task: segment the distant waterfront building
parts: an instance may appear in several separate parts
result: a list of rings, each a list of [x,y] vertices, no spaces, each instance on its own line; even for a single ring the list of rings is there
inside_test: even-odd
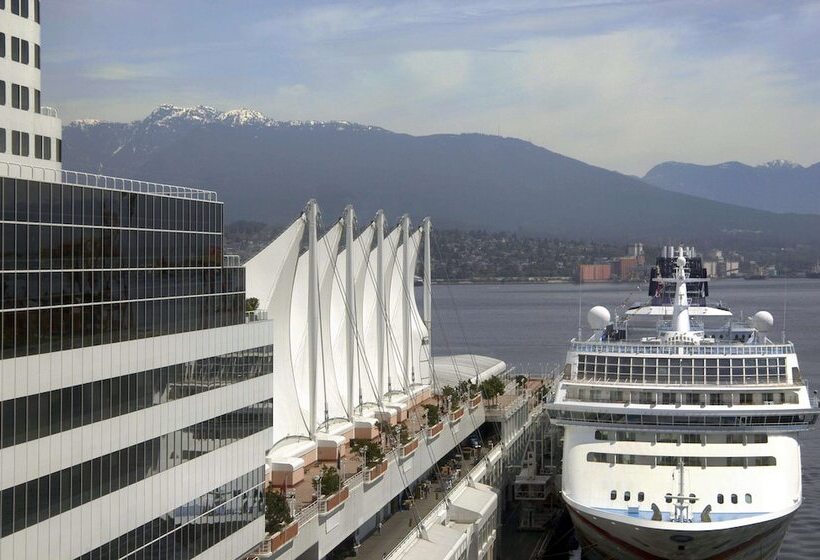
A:
[[[39,1],[0,2],[0,93],[5,92],[0,109],[0,375],[0,558],[59,558],[91,560],[115,558],[234,558],[257,543],[264,530],[262,495],[264,454],[272,437],[272,347],[270,321],[245,322],[245,274],[237,259],[222,256],[222,204],[213,192],[69,172],[60,170],[60,122],[40,105]]]
[[[582,283],[609,282],[612,278],[612,265],[608,263],[603,264],[583,264],[579,265],[579,281]]]

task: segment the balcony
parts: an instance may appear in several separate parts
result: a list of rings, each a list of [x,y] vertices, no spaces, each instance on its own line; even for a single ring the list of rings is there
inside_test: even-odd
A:
[[[401,449],[401,458],[403,459],[411,457],[415,452],[419,445],[419,440],[415,439],[404,445]]]
[[[426,435],[428,440],[436,439],[443,429],[443,422],[440,421],[433,426],[426,428]]]
[[[377,481],[383,477],[387,470],[388,466],[388,462],[385,458],[385,460],[371,468],[364,471],[364,483],[372,483]]]
[[[341,490],[327,498],[323,498],[318,501],[318,511],[320,515],[326,515],[331,513],[339,507],[342,506],[349,496],[349,486],[344,486]]]

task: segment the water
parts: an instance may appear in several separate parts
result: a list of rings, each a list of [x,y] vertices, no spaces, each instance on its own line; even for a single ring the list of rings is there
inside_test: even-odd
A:
[[[588,285],[552,284],[548,285],[438,285],[434,287],[434,317],[433,342],[436,354],[471,352],[500,358],[524,371],[548,370],[564,361],[569,339],[577,335],[579,320],[579,298],[585,337],[590,334],[586,324],[586,310],[595,305],[603,305],[613,311],[623,304],[645,301],[645,289],[631,284],[608,284]],[[761,309],[771,312],[775,319],[774,331],[768,335],[778,342],[781,338],[785,301],[787,339],[795,343],[802,374],[812,388],[820,389],[820,280],[770,280],[762,281],[726,280],[713,282],[710,289],[712,302],[720,300],[730,305],[736,317],[746,317]],[[780,560],[799,560],[819,557],[820,543],[820,430],[799,435],[803,456],[803,505],[794,518],[780,555]]]

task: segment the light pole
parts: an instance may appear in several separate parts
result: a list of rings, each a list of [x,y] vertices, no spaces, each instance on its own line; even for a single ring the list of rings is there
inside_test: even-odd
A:
[[[318,475],[314,476],[314,481],[316,485],[317,500],[321,499],[323,494],[322,489],[322,475],[321,473]]]

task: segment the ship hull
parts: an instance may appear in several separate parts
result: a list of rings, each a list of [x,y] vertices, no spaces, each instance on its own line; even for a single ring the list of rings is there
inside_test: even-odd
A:
[[[600,518],[567,504],[585,559],[598,560],[774,560],[785,536],[792,514],[758,523],[711,531],[659,530],[636,526],[626,522],[618,522]]]

